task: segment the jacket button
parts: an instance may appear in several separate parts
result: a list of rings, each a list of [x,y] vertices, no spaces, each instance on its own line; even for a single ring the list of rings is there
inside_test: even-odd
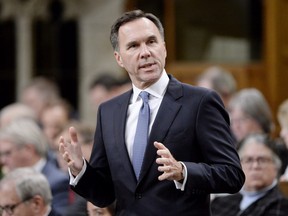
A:
[[[136,193],[135,196],[136,199],[141,199],[142,198],[142,194],[140,193]]]

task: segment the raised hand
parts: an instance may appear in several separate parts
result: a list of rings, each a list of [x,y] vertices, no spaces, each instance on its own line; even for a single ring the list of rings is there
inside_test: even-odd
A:
[[[59,150],[62,155],[63,159],[67,162],[68,167],[69,167],[72,174],[72,175],[77,176],[80,172],[83,166],[83,157],[80,143],[78,142],[77,133],[74,127],[70,127],[69,129],[69,133],[71,141],[70,142],[66,140],[61,136],[59,140]]]
[[[165,147],[162,143],[158,142],[154,142],[154,146],[158,149],[157,151],[157,155],[160,157],[156,159],[156,163],[159,164],[158,169],[158,171],[163,172],[158,178],[160,181],[165,180],[172,180],[179,181],[183,180],[183,176],[182,172],[183,168],[181,163],[179,161],[175,160],[171,153],[170,153],[169,149]]]

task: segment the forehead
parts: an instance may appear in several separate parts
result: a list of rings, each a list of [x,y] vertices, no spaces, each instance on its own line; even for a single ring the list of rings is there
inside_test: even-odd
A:
[[[19,200],[19,198],[17,194],[15,189],[14,184],[13,182],[5,182],[5,183],[1,185],[0,190],[0,202],[1,206],[3,204],[14,202]]]
[[[261,143],[258,142],[254,140],[249,140],[243,147],[240,154],[241,154],[242,158],[244,156],[261,156],[265,155],[266,156],[270,156],[272,155],[272,151],[267,147]]]
[[[126,23],[119,28],[119,41],[124,41],[125,39],[132,40],[136,40],[143,37],[149,37],[153,35],[159,37],[161,37],[160,33],[156,25],[150,20],[146,18],[140,18]]]
[[[5,149],[15,146],[15,145],[11,140],[7,139],[0,139],[0,149]]]

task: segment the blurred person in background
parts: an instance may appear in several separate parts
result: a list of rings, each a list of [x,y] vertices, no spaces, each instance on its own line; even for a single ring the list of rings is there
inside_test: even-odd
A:
[[[209,67],[205,70],[198,76],[196,81],[196,85],[207,88],[212,89],[214,89],[220,96],[226,108],[229,102],[229,101],[237,89],[237,83],[235,79],[231,73],[223,68],[222,68],[218,66],[212,66],[210,67]]]
[[[242,141],[246,136],[252,133],[260,133],[272,135],[271,134],[274,128],[274,124],[273,122],[271,110],[269,105],[265,98],[261,92],[255,88],[247,88],[239,91],[232,97],[228,104],[227,108],[230,116],[231,124],[231,128],[234,135],[238,143]]]
[[[26,105],[21,103],[16,102],[8,105],[7,105],[0,110],[0,129],[11,123],[13,120],[21,118],[29,118],[33,120],[37,121],[37,117],[36,114],[33,109]],[[5,173],[6,173],[5,169],[2,165],[0,159],[0,180]]]
[[[87,207],[88,215],[91,216],[114,216],[115,214],[115,208],[114,203],[104,208],[101,208],[94,205],[90,202],[87,202]]]
[[[100,104],[132,88],[131,81],[127,78],[119,79],[112,75],[108,72],[103,72],[100,76],[93,80],[90,86],[89,91],[89,96],[90,102],[95,112],[97,111]]]
[[[7,215],[12,216],[59,216],[54,211],[51,206],[52,196],[50,186],[45,176],[31,168],[17,168],[6,175],[0,182],[0,211],[1,215],[5,216]]]
[[[212,215],[215,216],[281,216],[286,216],[288,212],[288,199],[279,191],[278,183],[279,171],[281,167],[281,161],[276,151],[274,141],[264,134],[251,134],[246,137],[240,145],[238,150],[246,180],[242,189],[240,192],[232,195],[222,196],[214,198],[211,204]]]
[[[33,120],[37,121],[37,117],[35,112],[33,109],[26,105],[18,102],[14,102],[16,103],[12,103],[2,108],[0,112],[0,128],[3,127],[4,127],[13,121],[13,120],[21,118],[29,118]]]
[[[36,114],[38,119],[40,119],[42,113],[45,108],[50,104],[51,104],[60,99],[60,93],[59,88],[55,82],[47,78],[43,77],[36,77],[31,80],[31,82],[21,91],[20,100],[21,102],[29,106],[34,110]]]
[[[280,125],[280,136],[282,140],[283,140],[287,150],[288,148],[288,99],[287,99],[281,103],[278,109],[277,114],[277,118]],[[288,181],[288,166],[286,166],[284,174],[281,176],[280,180],[283,181]],[[286,155],[286,158],[288,158],[288,152]]]
[[[40,117],[40,122],[44,133],[48,139],[49,141],[50,147],[52,151],[57,151],[58,154],[58,145],[55,146],[55,139],[58,139],[59,135],[70,121],[71,121],[72,117],[72,107],[66,100],[62,99],[54,102],[45,107]]]
[[[13,121],[5,127],[0,129],[0,160],[2,164],[8,172],[20,167],[32,167],[36,170],[44,174],[48,180],[52,191],[53,197],[52,205],[58,215],[63,215],[66,210],[69,203],[69,182],[68,175],[62,171],[53,163],[49,160],[47,160],[48,142],[39,125],[34,121],[30,119],[23,119],[17,119]]]

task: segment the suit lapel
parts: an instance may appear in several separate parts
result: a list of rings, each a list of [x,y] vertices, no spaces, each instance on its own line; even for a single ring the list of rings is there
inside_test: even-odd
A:
[[[181,83],[172,77],[169,77],[170,79],[167,89],[159,109],[155,120],[153,124],[145,154],[141,172],[140,174],[139,181],[143,178],[148,171],[151,165],[155,162],[156,158],[156,149],[153,144],[155,140],[156,141],[163,142],[167,134],[172,123],[180,109],[182,105],[181,103],[176,101],[183,96]]]

